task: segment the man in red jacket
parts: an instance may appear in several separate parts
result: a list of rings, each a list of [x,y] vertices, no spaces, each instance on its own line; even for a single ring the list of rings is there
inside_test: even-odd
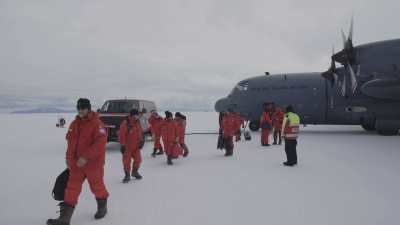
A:
[[[163,148],[161,144],[161,128],[164,120],[157,112],[153,110],[151,113],[151,117],[149,119],[150,127],[154,142],[154,146],[152,156],[155,157],[157,156],[155,155],[161,155],[165,152],[163,152]]]
[[[269,134],[272,129],[272,112],[270,111],[270,107],[265,107],[265,109],[261,117],[260,122],[260,126],[262,130],[261,139],[261,145],[264,146],[270,146],[269,141]]]
[[[131,109],[129,117],[121,123],[119,133],[119,139],[121,146],[121,152],[123,155],[123,166],[125,174],[123,181],[123,183],[128,183],[131,179],[131,175],[139,180],[143,178],[138,171],[140,167],[142,161],[140,148],[140,144],[143,137],[143,131],[139,119],[139,112],[135,109]],[[133,157],[133,164],[131,168],[131,163]]]
[[[234,145],[233,142],[233,138],[236,134],[237,130],[240,125],[240,122],[232,111],[232,110],[227,111],[229,112],[225,112],[222,121],[222,128],[225,146],[225,150],[226,150],[225,156],[232,156],[233,154]]]
[[[273,136],[274,140],[273,145],[279,144],[280,146],[282,143],[282,138],[281,134],[282,130],[282,125],[284,117],[284,113],[282,109],[280,107],[276,107],[272,119],[272,123],[274,130]]]
[[[64,202],[60,203],[60,215],[58,219],[49,219],[47,222],[48,225],[69,225],[73,212],[78,200],[84,182],[87,178],[91,191],[95,196],[97,201],[98,209],[95,215],[95,219],[101,219],[107,214],[107,199],[109,195],[106,189],[104,181],[105,146],[107,142],[107,133],[103,123],[100,120],[96,112],[91,111],[91,105],[88,99],[80,98],[77,103],[78,115],[75,120],[71,123],[66,137],[68,144],[66,159],[67,165],[70,170],[70,174],[67,186],[65,192]]]
[[[179,145],[183,148],[184,152],[183,157],[187,157],[189,153],[189,150],[185,142],[186,121],[186,116],[185,116],[179,112],[178,112],[176,113],[175,114],[175,118],[174,120],[176,124],[178,132],[179,141]]]
[[[173,160],[173,153],[174,149],[179,143],[179,141],[178,130],[175,122],[174,122],[172,113],[168,111],[165,112],[166,117],[163,123],[162,130],[162,138],[165,150],[167,157],[167,164],[169,165],[173,165],[172,158]]]

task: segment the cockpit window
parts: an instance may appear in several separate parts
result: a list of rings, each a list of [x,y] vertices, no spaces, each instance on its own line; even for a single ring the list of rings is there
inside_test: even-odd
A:
[[[247,91],[249,86],[249,82],[247,81],[243,81],[241,82],[236,85],[236,89],[238,89],[240,91]]]

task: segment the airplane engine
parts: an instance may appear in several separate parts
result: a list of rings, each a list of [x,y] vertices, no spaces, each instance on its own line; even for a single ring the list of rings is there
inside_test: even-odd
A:
[[[385,99],[396,100],[400,100],[400,80],[396,79],[374,79],[364,84],[361,89],[362,93],[370,97]]]

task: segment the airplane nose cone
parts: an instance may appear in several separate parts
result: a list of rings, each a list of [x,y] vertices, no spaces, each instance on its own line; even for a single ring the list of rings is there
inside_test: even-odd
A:
[[[224,98],[222,98],[218,100],[215,104],[215,110],[218,112],[223,112],[227,110],[228,106],[229,104],[230,106],[230,102],[228,98],[226,97]]]

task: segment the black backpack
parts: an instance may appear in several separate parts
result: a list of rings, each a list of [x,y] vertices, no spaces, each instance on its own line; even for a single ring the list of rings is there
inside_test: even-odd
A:
[[[66,189],[69,178],[69,173],[70,173],[69,169],[65,169],[57,178],[53,188],[52,194],[54,199],[57,201],[63,201],[64,199],[65,189]]]

